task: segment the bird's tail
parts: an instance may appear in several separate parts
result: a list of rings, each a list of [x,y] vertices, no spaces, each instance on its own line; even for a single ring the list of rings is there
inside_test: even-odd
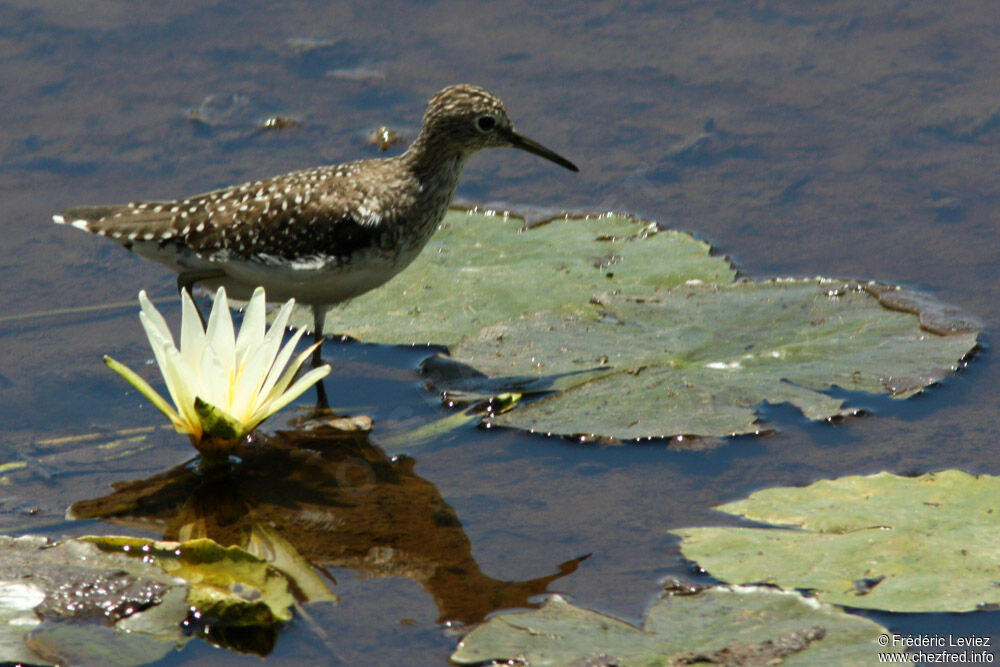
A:
[[[83,206],[68,208],[53,216],[53,221],[58,224],[64,224],[102,236],[106,236],[124,241],[163,239],[173,236],[170,230],[172,215],[167,207],[122,205],[110,205],[106,206]]]

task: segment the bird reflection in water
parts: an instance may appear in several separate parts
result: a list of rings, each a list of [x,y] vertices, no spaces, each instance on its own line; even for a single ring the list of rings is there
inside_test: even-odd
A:
[[[202,472],[192,465],[179,466],[144,480],[116,483],[111,495],[75,503],[68,514],[75,519],[102,519],[133,528],[162,532],[163,539],[181,541],[206,536],[225,546],[238,545],[264,558],[287,576],[300,603],[334,599],[332,576],[319,577],[313,568],[350,568],[371,576],[404,576],[417,582],[434,598],[441,622],[476,623],[497,609],[536,607],[530,600],[546,591],[550,583],[574,571],[585,556],[557,565],[555,573],[527,581],[501,581],[483,574],[472,555],[471,545],[454,510],[442,498],[435,485],[413,473],[414,459],[403,456],[391,458],[369,441],[365,429],[344,430],[322,422],[310,428],[261,436],[239,453],[239,463]],[[251,652],[267,653],[268,646],[250,647]]]

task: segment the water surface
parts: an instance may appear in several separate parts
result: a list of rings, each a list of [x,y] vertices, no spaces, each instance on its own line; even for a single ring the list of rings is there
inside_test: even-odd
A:
[[[963,371],[908,402],[861,399],[870,415],[834,424],[812,425],[782,405],[765,411],[780,431],[767,438],[739,438],[710,451],[675,451],[662,444],[608,448],[473,428],[410,452],[403,444],[371,455],[386,459],[407,451],[413,479],[460,524],[441,534],[466,543],[467,556],[490,581],[523,582],[554,574],[559,564],[592,553],[575,571],[547,584],[580,604],[638,622],[665,575],[694,579],[668,529],[726,520],[709,508],[765,487],[882,470],[905,473],[954,468],[1000,474],[995,453],[998,375],[988,333],[1000,320],[997,254],[1000,27],[993,2],[875,4],[846,1],[822,3],[564,3],[553,9],[528,3],[390,2],[375,8],[328,2],[53,2],[0,3],[0,96],[6,119],[0,127],[0,249],[0,455],[27,464],[3,488],[2,529],[62,535],[126,530],[118,524],[60,521],[67,505],[106,494],[112,481],[143,479],[182,463],[194,454],[182,437],[160,428],[112,449],[132,456],[53,439],[94,433],[104,443],[120,430],[159,425],[160,417],[99,362],[105,352],[138,368],[151,356],[132,307],[38,316],[78,306],[133,303],[140,288],[163,300],[167,317],[179,317],[171,274],[104,241],[47,222],[62,206],[176,197],[317,164],[377,155],[364,136],[380,124],[414,135],[429,95],[448,84],[470,81],[499,93],[520,130],[578,163],[578,175],[517,151],[491,151],[471,159],[458,195],[466,200],[578,210],[620,210],[651,218],[709,240],[748,276],[817,275],[880,279],[927,291],[980,317],[987,329],[983,348]],[[439,625],[442,605],[412,571],[369,576],[357,565],[332,568],[341,605],[310,608],[315,625],[297,620],[282,635],[269,662],[443,664],[458,637]],[[343,344],[326,347],[336,369],[326,388],[338,410],[375,418],[374,446],[444,414],[415,371],[426,350]],[[997,634],[996,613],[881,617],[898,632]],[[168,664],[256,662],[194,642]],[[255,125],[274,114],[299,120],[297,128],[265,133]]]

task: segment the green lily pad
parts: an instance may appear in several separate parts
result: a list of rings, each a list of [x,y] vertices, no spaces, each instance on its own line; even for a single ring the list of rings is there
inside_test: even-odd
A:
[[[200,538],[181,543],[130,537],[105,536],[79,538],[95,544],[104,551],[119,551],[158,565],[167,573],[183,579],[189,583],[188,602],[204,616],[227,625],[244,626],[263,626],[291,620],[294,600],[286,578],[268,566],[267,561],[236,546],[223,547],[209,538]]]
[[[591,295],[617,289],[623,294],[644,294],[694,279],[716,283],[729,283],[736,274],[726,258],[710,256],[711,246],[679,231],[657,231],[657,224],[617,215],[559,219],[526,228],[524,219],[511,215],[495,215],[452,209],[419,257],[406,270],[385,285],[331,311],[324,326],[325,332],[343,334],[367,342],[394,344],[427,344],[450,345],[492,323],[539,310],[587,315]],[[311,313],[298,308],[290,324],[311,329]]]
[[[949,373],[976,344],[975,331],[943,336],[922,329],[915,314],[884,308],[866,285],[823,279],[792,279],[765,281],[740,281],[726,285],[687,284],[643,297],[605,295],[595,299],[596,309],[590,316],[545,312],[494,324],[451,348],[452,358],[491,378],[510,378],[511,383],[550,378],[563,390],[490,419],[491,424],[565,435],[591,434],[626,439],[687,435],[722,436],[758,432],[757,409],[761,403],[791,403],[812,421],[853,414],[856,410],[824,392],[834,387],[906,398]],[[442,383],[468,390],[478,383],[474,376]]]
[[[710,246],[683,232],[661,230],[657,224],[615,215],[555,219],[544,224],[526,225],[521,217],[452,210],[417,261],[389,283],[330,313],[324,329],[373,343],[449,345],[450,351],[424,363],[433,385],[457,402],[476,401],[507,392],[546,397],[485,418],[489,424],[560,435],[642,439],[687,435],[722,436],[760,432],[756,411],[762,403],[791,403],[812,420],[830,419],[857,412],[828,393],[834,387],[906,398],[952,372],[976,344],[980,326],[926,297],[888,285],[825,279],[737,280],[729,260],[712,254]],[[300,311],[294,324],[309,327],[311,315]]]
[[[949,470],[911,478],[885,473],[820,481],[804,488],[775,488],[758,491],[745,500],[716,507],[723,512],[784,527],[778,528],[716,527],[689,528],[671,531],[682,537],[681,552],[719,579],[734,583],[768,582],[787,588],[807,589],[826,602],[855,607],[904,612],[958,612],[1000,606],[1000,477]]]
[[[664,597],[652,605],[642,629],[599,613],[574,606],[558,596],[550,597],[538,611],[497,615],[465,637],[451,657],[453,661],[462,664],[515,660],[531,664],[574,664],[657,665],[702,662],[734,664],[864,664],[873,664],[880,649],[876,639],[887,631],[878,624],[792,592],[760,587],[713,587],[691,595]]]

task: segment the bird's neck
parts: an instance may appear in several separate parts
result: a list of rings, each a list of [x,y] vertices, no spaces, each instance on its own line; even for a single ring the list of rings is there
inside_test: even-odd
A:
[[[422,131],[406,151],[398,158],[414,175],[426,190],[442,190],[454,192],[463,168],[471,153],[462,150],[453,143],[426,131]]]

